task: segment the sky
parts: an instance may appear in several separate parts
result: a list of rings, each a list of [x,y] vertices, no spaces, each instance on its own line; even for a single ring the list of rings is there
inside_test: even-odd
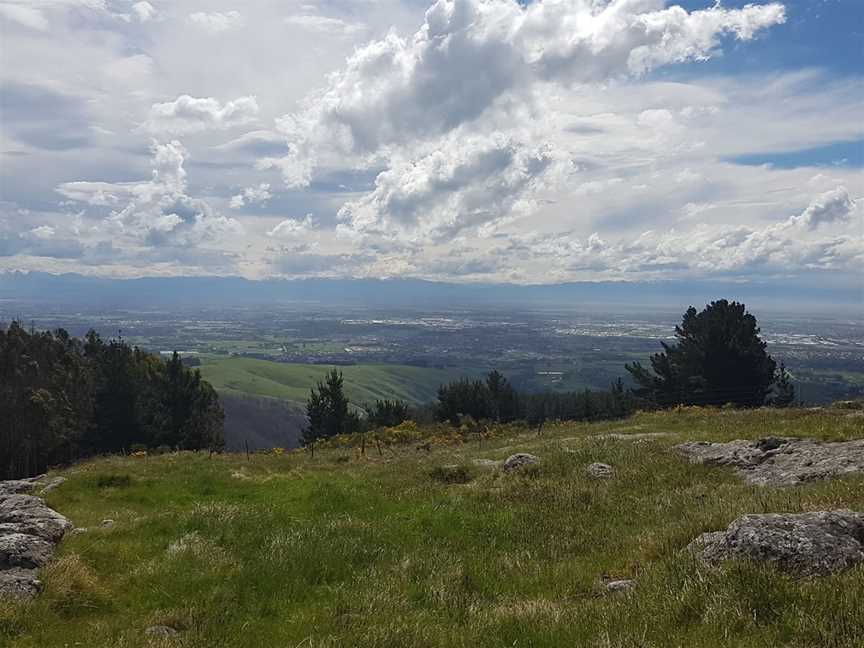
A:
[[[755,3],[702,0],[424,0],[0,0],[0,271],[70,272],[104,277],[183,276],[414,278],[442,281],[527,284],[581,281],[717,281],[852,286],[864,283],[864,5],[860,0],[795,0]]]

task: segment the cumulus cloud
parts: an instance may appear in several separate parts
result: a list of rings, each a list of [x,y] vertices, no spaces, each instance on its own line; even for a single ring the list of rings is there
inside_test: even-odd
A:
[[[346,204],[340,212],[343,230],[397,234],[413,239],[429,235],[434,240],[472,226],[483,228],[530,203],[546,175],[561,166],[550,163],[572,155],[556,145],[555,115],[538,117],[533,111],[553,87],[571,88],[639,76],[660,65],[710,58],[716,51],[724,34],[739,40],[750,40],[761,30],[785,21],[784,7],[777,3],[726,10],[718,4],[702,11],[687,12],[679,7],[665,8],[662,0],[615,0],[603,3],[586,0],[539,0],[524,6],[514,0],[438,0],[426,11],[424,23],[410,39],[392,33],[359,49],[322,90],[307,97],[305,109],[278,119],[276,128],[285,135],[290,154],[259,161],[259,168],[279,168],[288,186],[301,187],[310,184],[317,168],[336,156],[360,166],[385,166],[372,193]],[[654,124],[665,115],[660,111],[643,117]]]
[[[551,267],[569,271],[592,271],[602,276],[648,279],[670,274],[716,276],[721,274],[747,276],[757,273],[785,274],[802,268],[826,270],[861,271],[864,267],[864,237],[837,231],[816,237],[810,234],[815,228],[837,222],[860,221],[858,229],[864,226],[862,205],[849,197],[844,187],[816,196],[802,213],[762,227],[701,224],[689,230],[647,231],[633,240],[607,242],[596,233],[585,239],[565,234],[543,235],[536,233],[513,236],[506,251],[515,257],[541,259]],[[813,214],[828,214],[832,215],[814,224]]]
[[[154,19],[157,15],[157,12],[153,5],[145,0],[143,0],[132,5],[132,14],[141,22],[147,22]]]
[[[292,238],[309,232],[314,229],[314,222],[311,214],[307,214],[303,219],[287,219],[283,220],[267,232],[267,236],[273,238]]]
[[[244,125],[256,120],[259,110],[255,96],[248,96],[229,101],[223,105],[215,98],[198,98],[187,95],[181,95],[174,101],[154,104],[151,108],[149,117],[144,126],[149,132],[176,134],[193,133],[211,129],[225,130]]]
[[[663,9],[661,0],[615,0],[606,4],[584,0],[540,0],[524,7],[514,0],[437,0],[426,13],[425,22],[410,40],[392,33],[359,49],[347,62],[345,69],[333,75],[327,87],[309,98],[307,111],[285,117],[279,126],[291,140],[308,138],[313,145],[337,135],[336,141],[352,151],[372,152],[387,144],[400,143],[447,132],[480,116],[507,93],[526,91],[541,82],[588,83],[642,73],[663,64],[710,58],[722,34],[727,33],[741,40],[751,39],[759,30],[785,21],[784,7],[777,3],[734,10],[715,7],[690,13],[678,7]]]
[[[232,10],[224,12],[196,12],[189,15],[189,21],[198,27],[212,33],[219,33],[243,25],[243,17],[238,11]]]
[[[805,211],[797,218],[797,222],[804,224],[811,230],[817,229],[820,225],[846,221],[850,219],[856,208],[856,202],[848,195],[848,191],[842,186],[834,190],[826,193],[814,199]]]
[[[165,143],[153,142],[151,146],[153,171],[150,181],[123,183],[91,182],[71,182],[60,185],[56,190],[71,201],[85,203],[95,207],[113,207],[104,221],[110,229],[140,245],[155,247],[186,247],[199,245],[232,234],[237,234],[243,230],[237,221],[217,214],[205,200],[188,196],[186,173],[184,166],[187,153],[179,141]]]
[[[401,158],[391,161],[391,168],[377,176],[374,191],[343,206],[338,215],[354,232],[392,237],[403,236],[407,238],[441,240],[451,237],[468,227],[479,226],[508,214],[519,207],[518,198],[539,182],[539,178],[553,162],[552,154],[543,146],[533,147],[500,134],[489,137],[473,137],[435,149],[418,159]]]
[[[255,187],[249,187],[245,189],[239,194],[232,196],[230,203],[231,209],[240,209],[246,205],[266,203],[272,196],[269,183],[262,183]]]

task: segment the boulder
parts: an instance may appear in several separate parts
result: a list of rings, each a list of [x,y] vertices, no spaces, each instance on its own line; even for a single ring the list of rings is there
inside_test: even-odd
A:
[[[738,440],[727,443],[690,442],[675,446],[675,450],[694,463],[735,467],[740,477],[751,484],[760,485],[786,486],[853,473],[864,472],[864,440],[829,443],[786,437],[768,437],[756,441]]]
[[[161,638],[173,637],[177,635],[178,631],[171,627],[163,625],[155,625],[147,628],[144,631],[147,636]]]
[[[613,580],[605,583],[605,588],[607,592],[612,593],[625,592],[633,590],[636,586],[636,581],[629,579],[622,579],[620,580]]]
[[[7,569],[13,567],[34,568],[42,566],[48,562],[54,551],[54,544],[39,537],[21,533],[11,533],[0,536],[0,569]]]
[[[526,453],[517,453],[507,458],[503,464],[503,468],[507,473],[521,468],[528,465],[538,464],[540,460],[537,456]]]
[[[773,564],[782,570],[798,576],[821,576],[844,570],[864,561],[864,514],[846,510],[792,514],[768,514],[746,515],[734,520],[725,531],[702,534],[687,547],[708,564],[733,559],[743,559]]]
[[[591,477],[600,479],[611,478],[614,474],[614,468],[608,464],[596,462],[587,466],[586,471]]]
[[[28,495],[12,495],[0,499],[0,524],[14,524],[18,525],[16,532],[24,532],[54,542],[59,541],[66,532],[72,528],[71,522],[66,518],[47,506],[41,498]]]
[[[12,569],[0,570],[0,599],[7,598],[30,598],[41,592],[42,582],[38,580],[35,569],[11,568]]]
[[[42,499],[28,494],[37,479],[0,481],[0,598],[26,598],[36,595],[42,588],[35,569],[46,564],[52,557],[56,544],[72,526],[68,519],[48,507]]]
[[[5,497],[11,495],[28,493],[32,491],[34,486],[30,480],[9,480],[7,481],[0,481],[0,497]]]

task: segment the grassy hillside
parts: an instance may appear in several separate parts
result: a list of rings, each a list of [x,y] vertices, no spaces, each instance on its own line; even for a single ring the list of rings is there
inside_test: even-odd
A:
[[[202,374],[217,390],[228,393],[248,394],[282,399],[304,404],[311,388],[332,368],[324,365],[290,364],[247,358],[232,357],[228,358],[208,357],[203,359]],[[351,365],[337,368],[344,374],[346,393],[352,402],[360,404],[376,400],[397,398],[413,403],[424,403],[434,399],[439,385],[461,377],[466,373],[462,370],[450,369],[437,369],[398,365]]]
[[[62,471],[69,481],[48,495],[48,502],[88,531],[63,541],[56,562],[44,571],[45,592],[31,604],[0,604],[0,645],[21,648],[65,646],[302,647],[619,647],[860,647],[864,628],[864,568],[822,579],[794,580],[767,567],[735,562],[713,570],[681,551],[699,533],[723,528],[739,514],[864,507],[864,475],[782,489],[760,489],[744,485],[729,469],[690,465],[669,449],[682,440],[725,440],[783,434],[838,440],[863,436],[860,418],[841,411],[687,410],[639,415],[619,423],[550,425],[541,437],[523,428],[498,429],[496,438],[456,445],[399,446],[362,457],[350,450],[251,456],[174,454],[160,457],[99,459]],[[474,463],[476,459],[501,459],[519,450],[535,453],[543,460],[537,469],[509,475]],[[451,463],[466,466],[470,483],[450,484],[433,479],[434,469]],[[634,592],[605,595],[600,583],[604,576],[637,579]],[[595,460],[614,465],[615,478],[599,481],[586,477],[584,467]],[[157,623],[177,628],[179,636],[161,642],[146,638],[144,629]],[[116,521],[110,529],[99,526],[106,517]]]

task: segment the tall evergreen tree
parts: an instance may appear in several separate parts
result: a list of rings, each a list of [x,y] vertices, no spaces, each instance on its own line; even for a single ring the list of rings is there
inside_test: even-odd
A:
[[[662,344],[664,351],[651,357],[651,372],[638,362],[625,366],[638,386],[636,394],[661,405],[684,404],[719,404],[730,403],[746,407],[762,405],[770,392],[775,379],[776,362],[766,353],[766,344],[760,337],[760,331],[755,317],[747,312],[743,304],[720,300],[710,303],[701,313],[692,307],[684,314],[681,325],[675,328],[676,344]]]
[[[405,402],[398,400],[378,400],[372,405],[367,405],[365,408],[367,416],[367,422],[370,427],[393,427],[405,421],[408,417],[409,410],[408,406]]]
[[[358,416],[350,411],[349,402],[344,393],[343,386],[344,382],[342,373],[333,368],[325,377],[324,381],[318,381],[316,387],[312,389],[306,407],[307,411],[308,425],[303,434],[303,440],[307,443],[313,442],[317,439],[330,437],[340,434],[349,434],[360,430],[360,420]]]

